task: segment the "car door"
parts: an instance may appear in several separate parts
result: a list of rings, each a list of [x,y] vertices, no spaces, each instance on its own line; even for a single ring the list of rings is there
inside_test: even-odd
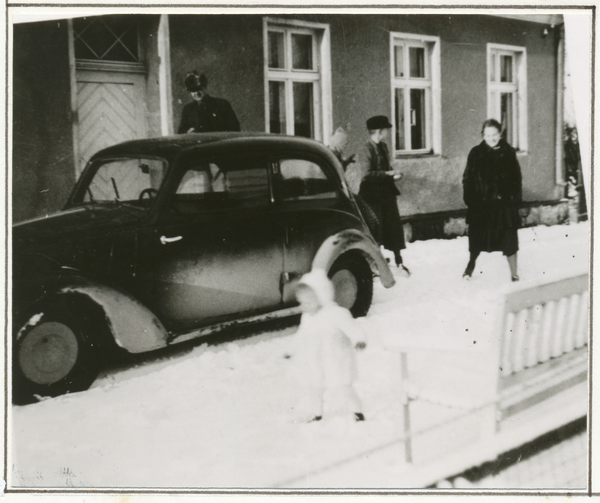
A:
[[[280,281],[283,265],[283,228],[273,219],[273,209],[267,162],[260,158],[231,157],[204,159],[200,156],[187,159],[181,168],[181,177],[157,224],[146,230],[140,242],[139,282],[141,294],[172,331],[183,330],[237,317],[245,314],[264,312],[278,307],[281,302]]]
[[[340,186],[336,182],[334,174],[327,169],[327,163],[323,159],[295,153],[291,153],[272,161],[275,174],[278,211],[278,218],[285,230],[284,245],[284,277],[286,281],[283,288],[283,300],[286,305],[294,302],[294,281],[301,275],[309,271],[316,253],[325,239],[339,231],[349,228],[357,228],[361,225],[345,205],[348,201],[340,196]]]

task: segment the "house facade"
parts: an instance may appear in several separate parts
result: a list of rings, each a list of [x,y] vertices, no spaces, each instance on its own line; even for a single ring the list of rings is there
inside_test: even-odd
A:
[[[327,144],[333,131],[341,125],[350,133],[346,154],[359,153],[367,138],[366,119],[374,115],[387,115],[394,126],[387,145],[403,174],[398,202],[409,240],[465,234],[462,176],[469,150],[481,141],[481,123],[490,116],[503,122],[505,138],[517,149],[523,175],[523,225],[561,223],[566,217],[562,139],[562,16],[524,16],[379,14],[225,15],[120,15],[18,24],[13,26],[12,116],[13,120],[13,222],[59,210],[87,159],[98,149],[127,139],[174,134],[184,105],[191,100],[182,82],[188,72],[195,69],[207,76],[209,94],[229,100],[244,131],[263,131],[310,137]],[[360,162],[348,167],[348,182],[356,191],[360,180]]]

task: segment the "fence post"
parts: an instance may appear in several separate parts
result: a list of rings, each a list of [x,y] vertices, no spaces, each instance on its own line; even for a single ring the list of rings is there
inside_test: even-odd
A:
[[[412,444],[410,418],[410,399],[408,391],[408,366],[407,353],[402,352],[400,353],[401,363],[402,397],[404,416],[404,434],[405,438],[404,442],[405,448],[405,459],[407,463],[412,463]]]

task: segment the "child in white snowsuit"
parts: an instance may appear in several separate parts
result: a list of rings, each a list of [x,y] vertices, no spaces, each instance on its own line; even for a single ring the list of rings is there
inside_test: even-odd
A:
[[[366,346],[364,333],[360,326],[353,318],[349,310],[335,303],[333,285],[323,270],[316,269],[300,278],[295,294],[303,312],[299,329],[296,335],[298,347],[296,357],[299,374],[305,387],[306,410],[309,421],[318,421],[322,418],[325,399],[338,403],[345,412],[354,413],[354,418],[358,421],[364,420],[361,403],[352,386],[356,376],[355,348],[362,349]]]

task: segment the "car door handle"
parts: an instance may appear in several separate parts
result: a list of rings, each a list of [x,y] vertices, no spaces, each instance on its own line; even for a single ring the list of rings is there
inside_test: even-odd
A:
[[[161,244],[165,244],[178,241],[182,239],[182,236],[171,237],[161,236],[160,239]]]

